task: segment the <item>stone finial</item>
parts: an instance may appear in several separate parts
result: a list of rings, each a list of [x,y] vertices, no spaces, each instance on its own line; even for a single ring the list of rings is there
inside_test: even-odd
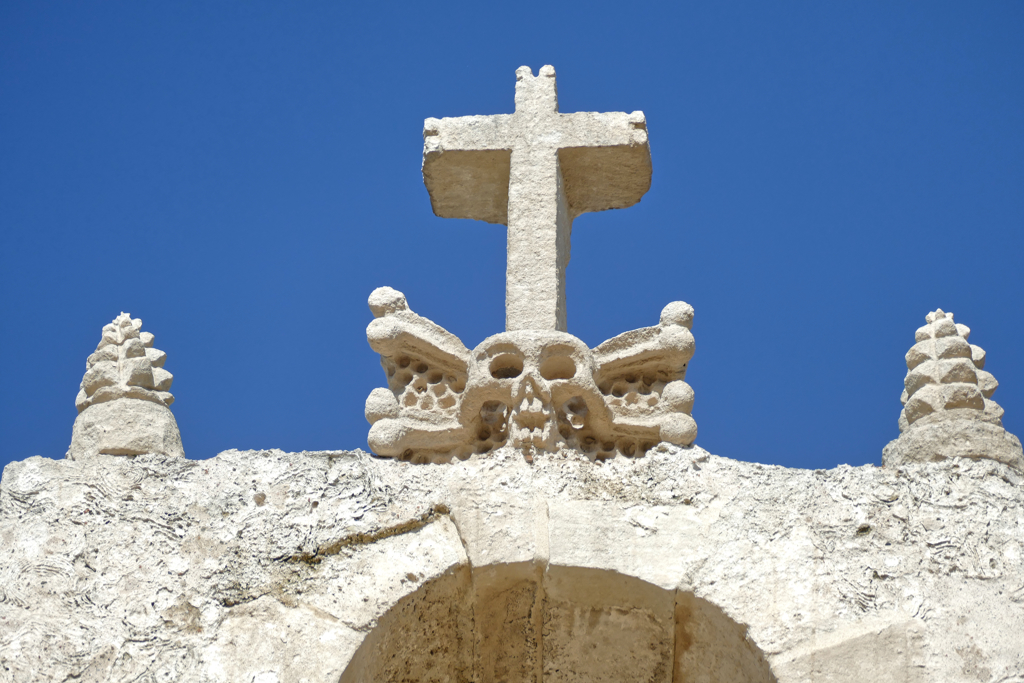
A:
[[[926,324],[915,332],[915,344],[906,355],[908,371],[901,400],[904,406],[899,419],[900,437],[884,448],[883,465],[892,466],[907,462],[940,460],[955,457],[988,458],[1009,464],[1024,470],[1024,457],[1019,439],[1002,428],[1003,409],[991,398],[998,385],[993,375],[984,370],[986,355],[983,349],[967,342],[971,332],[966,325],[954,323],[953,314],[939,309],[926,315]]]
[[[142,321],[122,312],[113,322],[104,326],[101,339],[94,353],[89,356],[76,403],[79,415],[75,422],[68,457],[74,459],[100,454],[127,455],[154,453],[183,456],[179,430],[169,407],[174,399],[169,390],[173,380],[172,374],[163,368],[167,354],[153,347],[154,335],[141,331]]]

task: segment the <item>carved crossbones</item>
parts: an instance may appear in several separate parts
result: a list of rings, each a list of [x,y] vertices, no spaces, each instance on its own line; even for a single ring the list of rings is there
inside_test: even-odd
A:
[[[679,301],[664,308],[659,325],[628,332],[591,349],[575,336],[560,331],[522,330],[492,335],[470,352],[455,336],[409,309],[404,295],[390,288],[379,288],[370,296],[370,307],[376,317],[366,330],[371,347],[378,352],[390,386],[373,390],[366,402],[366,416],[371,425],[368,444],[376,454],[420,462],[441,462],[487,452],[508,443],[529,455],[573,447],[594,458],[641,455],[662,440],[688,446],[696,437],[696,425],[692,418],[693,391],[683,379],[694,350],[691,306]]]

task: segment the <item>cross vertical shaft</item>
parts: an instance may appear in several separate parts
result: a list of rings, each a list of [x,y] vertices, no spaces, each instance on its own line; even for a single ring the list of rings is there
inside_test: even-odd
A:
[[[569,260],[572,218],[569,212],[557,150],[558,111],[554,69],[544,66],[536,78],[524,67],[517,71],[515,121],[519,139],[512,150],[509,181],[506,292],[506,330],[534,329],[566,331],[565,270]]]
[[[509,192],[506,287],[506,330],[532,329],[566,331],[565,270],[570,257],[570,238],[572,222],[564,191],[564,183],[556,154],[545,150],[526,150],[512,153],[511,176],[520,182],[512,181]]]

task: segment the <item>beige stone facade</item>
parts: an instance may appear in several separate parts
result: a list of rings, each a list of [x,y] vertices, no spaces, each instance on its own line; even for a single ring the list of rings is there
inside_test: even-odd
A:
[[[662,445],[642,457],[595,462],[574,451],[536,456],[531,463],[510,447],[447,465],[417,465],[362,453],[225,452],[206,462],[152,455],[70,461],[37,457],[7,466],[0,488],[0,680],[11,681],[438,681],[755,681],[802,682],[1015,681],[1024,673],[1024,489],[1020,472],[992,460],[957,459],[887,468],[868,466],[814,472],[734,461],[691,448]]]
[[[423,172],[436,214],[508,224],[507,326],[471,350],[445,329],[413,312],[403,294],[385,286],[371,293],[368,341],[381,360],[387,384],[371,392],[365,407],[371,450],[324,452],[228,451],[206,461],[187,460],[171,411],[170,375],[141,322],[124,313],[103,329],[101,344],[88,359],[67,459],[35,457],[6,466],[0,485],[0,683],[58,682],[341,683],[825,683],[1024,682],[1024,464],[1018,439],[1004,430],[981,349],[968,343],[969,330],[942,311],[931,312],[908,354],[900,437],[885,448],[882,465],[809,471],[742,462],[710,454],[695,444],[694,392],[684,378],[695,353],[694,308],[678,300],[665,306],[658,322],[589,348],[565,329],[564,277],[572,218],[585,211],[628,207],[650,187],[650,156],[643,114],[558,113],[553,68],[518,70],[514,114],[426,121]]]

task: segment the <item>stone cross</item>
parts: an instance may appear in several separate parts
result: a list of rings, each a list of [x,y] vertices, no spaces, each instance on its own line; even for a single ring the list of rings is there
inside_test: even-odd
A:
[[[566,330],[565,269],[569,259],[572,220],[581,213],[628,207],[638,202],[650,187],[651,163],[644,113],[558,113],[554,67],[544,65],[535,78],[528,66],[517,69],[514,114],[425,119],[423,174],[435,214],[441,217],[468,218],[507,225],[506,330]]]
[[[545,65],[535,78],[528,67],[518,68],[514,114],[425,120],[423,174],[435,214],[442,217],[470,218],[507,225],[506,331],[489,337],[470,350],[455,335],[411,310],[403,294],[386,286],[376,289],[367,300],[375,318],[367,328],[367,340],[380,357],[389,386],[372,390],[364,411],[371,426],[367,442],[375,454],[417,462],[448,462],[510,446],[527,455],[570,448],[596,459],[639,456],[663,441],[688,446],[696,439],[697,426],[691,415],[694,393],[684,378],[696,345],[692,334],[693,308],[680,300],[666,305],[657,325],[623,333],[592,348],[566,331],[565,276],[573,218],[585,212],[627,207],[637,203],[650,187],[651,161],[643,113],[558,113],[554,68]]]

